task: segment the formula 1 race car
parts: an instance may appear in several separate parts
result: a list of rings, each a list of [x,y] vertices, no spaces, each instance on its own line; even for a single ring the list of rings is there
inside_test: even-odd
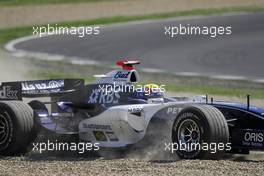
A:
[[[114,70],[104,75],[96,75],[97,79],[93,84],[85,85],[84,80],[78,79],[41,80],[35,81],[10,82],[2,83],[0,89],[0,155],[15,155],[25,153],[36,136],[37,128],[44,128],[53,133],[65,135],[78,135],[80,141],[84,141],[92,143],[98,143],[101,148],[119,148],[134,145],[143,141],[147,145],[159,145],[163,143],[159,150],[167,150],[184,159],[219,159],[226,153],[233,153],[248,154],[250,150],[264,150],[264,108],[251,106],[249,95],[246,104],[208,100],[207,96],[197,96],[193,98],[179,97],[165,97],[161,86],[151,84],[142,86],[138,85],[139,76],[134,67],[139,61],[120,61],[116,63],[123,69]],[[208,150],[212,143],[218,146],[215,151]],[[151,139],[156,141],[150,143]]]

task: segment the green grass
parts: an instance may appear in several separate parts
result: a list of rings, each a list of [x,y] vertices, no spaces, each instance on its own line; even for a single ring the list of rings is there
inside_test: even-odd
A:
[[[78,21],[72,22],[58,23],[58,26],[69,26],[67,27],[73,26],[77,27],[78,26],[82,26],[95,25],[104,24],[117,23],[135,21],[143,20],[156,19],[163,19],[173,17],[185,16],[206,15],[220,14],[232,12],[257,12],[264,11],[264,7],[230,7],[232,8],[228,8],[206,9],[200,9],[185,11],[172,12],[168,13],[154,14],[149,15],[133,16],[124,17],[126,16],[119,16],[106,18],[92,19],[94,20]],[[2,45],[11,40],[16,38],[21,37],[28,35],[32,35],[33,31],[32,27],[20,27],[18,28],[0,29],[0,45]]]
[[[16,28],[4,29],[0,29],[0,45],[2,45],[9,41],[14,39],[17,38],[29,35],[33,34],[32,33],[32,28],[30,27],[27,27],[23,28]]]
[[[57,4],[74,3],[91,2],[108,1],[116,1],[114,0],[0,0],[0,5],[8,6],[25,5],[35,5],[52,4]]]

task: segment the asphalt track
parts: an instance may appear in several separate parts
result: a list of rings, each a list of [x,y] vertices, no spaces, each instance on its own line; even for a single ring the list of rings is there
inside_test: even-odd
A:
[[[50,36],[23,41],[15,44],[13,48],[26,51],[63,55],[72,58],[79,58],[97,61],[107,64],[113,64],[113,61],[123,58],[139,58],[142,62],[141,68],[151,68],[165,70],[171,72],[210,75],[243,76],[243,77],[263,79],[264,75],[264,13],[254,13],[250,14],[234,14],[204,17],[198,17],[176,18],[164,20],[142,22],[129,24],[102,26],[100,35],[81,38],[74,36]],[[172,38],[164,34],[165,31],[164,26],[177,26],[180,24],[185,25],[190,24],[190,26],[232,26],[232,35],[223,35],[213,38],[202,35],[191,35],[179,36]]]

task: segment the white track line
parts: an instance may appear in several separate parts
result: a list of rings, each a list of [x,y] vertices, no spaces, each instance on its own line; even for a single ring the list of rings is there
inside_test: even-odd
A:
[[[7,43],[4,47],[7,50],[17,57],[28,57],[33,58],[38,60],[55,61],[59,61],[64,60],[72,64],[79,65],[98,65],[101,63],[99,62],[91,59],[76,57],[70,57],[63,55],[45,53],[28,51],[15,48],[15,46],[19,43],[28,41],[33,40],[40,37],[37,35],[30,35],[32,36],[27,36],[13,40]],[[143,24],[156,23],[174,21],[184,20],[191,19],[198,19],[215,18],[223,16],[234,16],[239,15],[250,14],[251,13],[242,12],[240,13],[230,13],[218,15],[202,16],[195,16],[179,17],[175,17],[167,19],[150,20],[146,20],[130,22],[112,24],[104,25],[100,25],[101,27],[108,28],[116,28],[124,26],[133,25],[139,25]],[[226,75],[208,75],[200,73],[194,72],[173,72],[175,73],[171,73],[176,76],[205,77],[216,79],[229,80],[245,80],[254,82],[259,83],[264,83],[264,79],[254,79],[247,77],[242,76]],[[151,68],[143,68],[145,69],[141,69],[141,71],[148,73],[170,73],[166,70]],[[45,37],[47,36],[43,36],[41,37]]]

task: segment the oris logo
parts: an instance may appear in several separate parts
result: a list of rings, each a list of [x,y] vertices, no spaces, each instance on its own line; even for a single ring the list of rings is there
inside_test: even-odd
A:
[[[262,143],[264,141],[264,137],[263,133],[248,132],[246,132],[244,136],[244,140],[247,142],[257,142]]]

